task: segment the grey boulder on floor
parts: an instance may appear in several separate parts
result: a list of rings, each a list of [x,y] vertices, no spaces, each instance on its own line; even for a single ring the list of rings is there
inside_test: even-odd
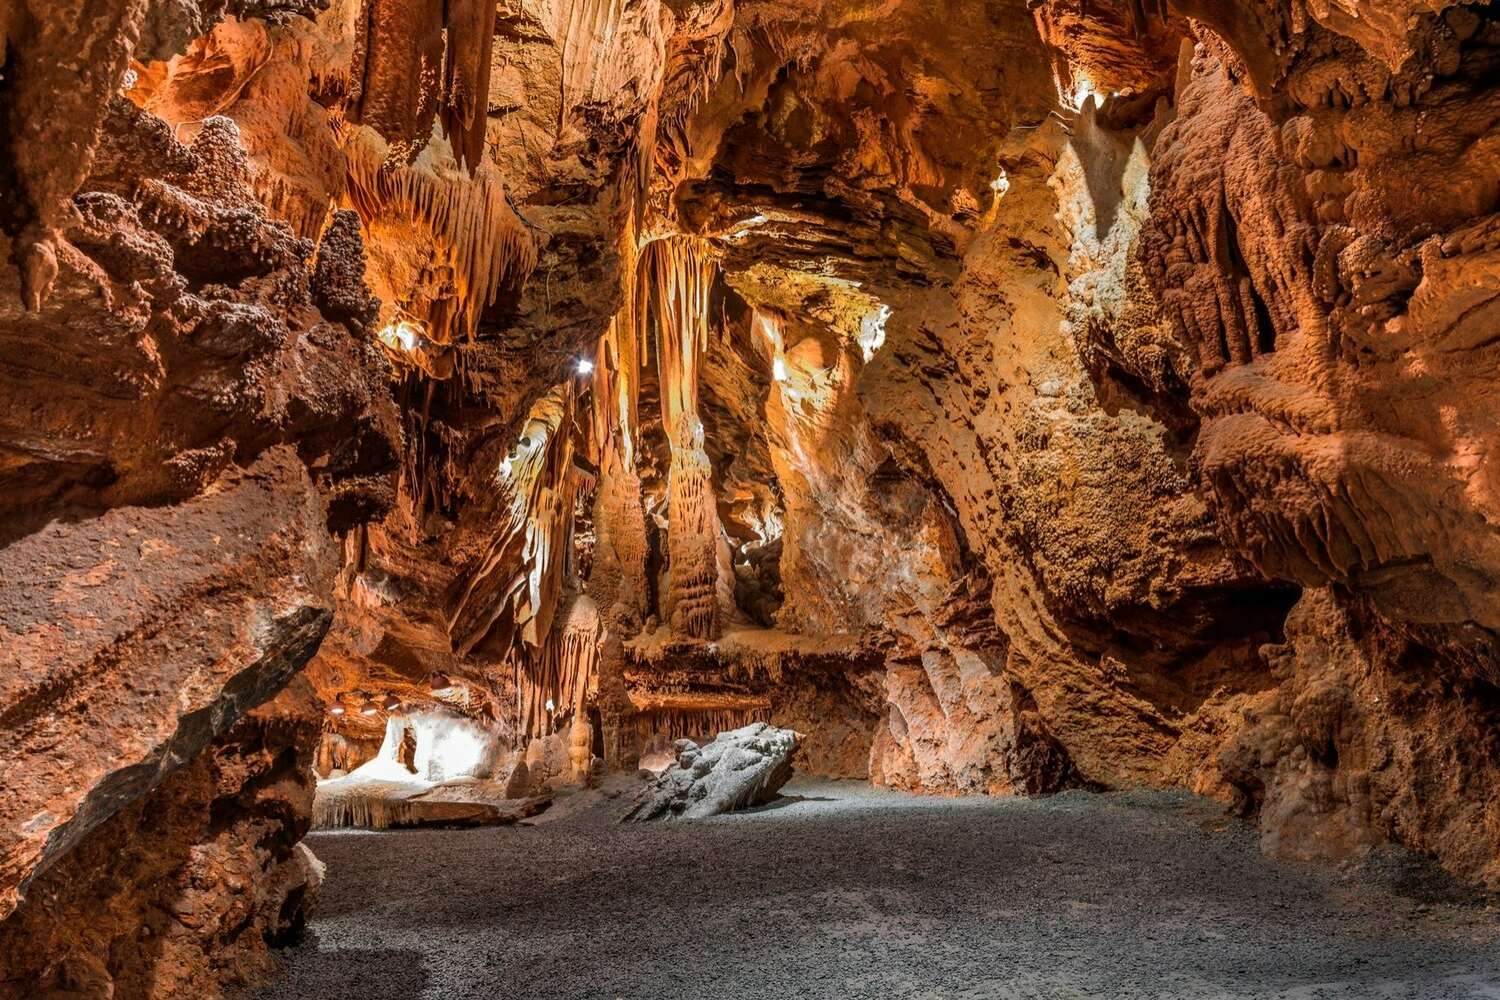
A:
[[[666,769],[643,793],[637,805],[624,817],[624,821],[644,821],[667,818],[702,818],[768,803],[793,774],[792,759],[799,734],[762,723],[753,723],[743,728],[720,733],[714,740],[700,747],[688,740],[678,740],[676,764]]]

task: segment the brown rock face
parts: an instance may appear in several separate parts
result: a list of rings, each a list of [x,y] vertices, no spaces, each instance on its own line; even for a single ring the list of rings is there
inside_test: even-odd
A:
[[[1266,649],[1281,684],[1271,699],[1250,713],[1252,721],[1222,753],[1227,778],[1241,794],[1244,808],[1258,811],[1265,848],[1278,854],[1315,858],[1342,858],[1391,836],[1438,857],[1462,876],[1488,884],[1495,883],[1497,859],[1492,849],[1500,817],[1494,797],[1473,793],[1493,779],[1497,704],[1490,689],[1453,676],[1441,652],[1398,631],[1359,604],[1324,590],[1307,592],[1288,620],[1286,644]]]
[[[1500,410],[1500,15],[1491,4],[1425,0],[1003,0],[563,2],[30,3],[1,11],[0,156],[0,547],[0,985],[19,994],[204,995],[259,975],[301,906],[308,781],[374,756],[391,716],[443,706],[500,747],[502,788],[589,781],[689,739],[764,721],[799,732],[798,768],[933,793],[1043,794],[1067,788],[1186,787],[1256,815],[1268,851],[1329,860],[1395,840],[1478,882],[1500,887],[1495,724],[1500,707]]]
[[[307,830],[312,798],[309,750],[318,736],[320,712],[305,682],[297,682],[272,701],[252,711],[149,793],[123,807],[72,846],[71,852],[29,885],[27,905],[0,927],[0,983],[8,995],[49,997],[114,996],[214,996],[221,986],[256,983],[275,967],[267,947],[294,939],[321,880],[321,864],[298,842]]]
[[[3,575],[16,588],[6,596],[6,729],[18,753],[6,765],[4,873],[9,911],[41,872],[119,810],[137,801],[226,732],[237,719],[282,688],[313,654],[333,616],[326,597],[333,556],[322,522],[322,508],[300,463],[279,449],[245,472],[229,473],[209,495],[159,509],[120,508],[68,528],[50,526],[6,548]],[[55,609],[65,603],[71,610],[59,621]]]
[[[1235,759],[1272,842],[1293,853],[1393,836],[1438,856],[1458,872],[1493,883],[1494,818],[1460,792],[1493,766],[1483,757],[1453,761],[1448,737],[1493,710],[1496,500],[1483,466],[1497,430],[1492,406],[1495,344],[1479,330],[1491,321],[1492,227],[1500,165],[1485,150],[1496,127],[1493,64],[1500,38],[1492,22],[1467,10],[1424,14],[1395,30],[1378,16],[1357,24],[1343,5],[1330,5],[1283,56],[1273,100],[1257,103],[1233,81],[1244,40],[1230,35],[1232,49],[1200,54],[1152,170],[1152,215],[1141,253],[1173,328],[1197,356],[1190,397],[1203,422],[1193,457],[1223,535],[1264,573],[1339,595],[1301,600],[1278,671],[1288,673],[1271,714]],[[1441,774],[1455,775],[1444,790],[1416,791]],[[1429,183],[1438,176],[1461,178],[1452,189]]]
[[[309,688],[270,704],[314,654],[333,620],[340,533],[389,507],[400,431],[383,360],[368,339],[374,304],[363,281],[362,235],[341,216],[321,240],[303,239],[260,206],[241,130],[231,118],[204,116],[186,145],[164,121],[117,95],[130,53],[156,59],[210,27],[225,12],[180,5],[184,23],[172,27],[140,5],[34,5],[7,24],[7,165],[20,196],[7,202],[6,243],[18,265],[0,277],[0,511],[0,637],[0,728],[9,747],[0,799],[0,993],[15,995],[212,996],[222,982],[249,981],[269,969],[266,941],[285,937],[297,921],[313,868],[294,848],[306,829],[311,787],[307,770],[320,726]],[[70,24],[98,33],[80,50]]]

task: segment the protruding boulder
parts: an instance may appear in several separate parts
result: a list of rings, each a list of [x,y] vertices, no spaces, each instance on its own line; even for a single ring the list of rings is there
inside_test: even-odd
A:
[[[794,731],[776,728],[764,723],[754,723],[740,729],[720,733],[716,739],[700,747],[688,740],[677,740],[677,761],[657,778],[624,820],[643,821],[666,818],[701,818],[767,803],[793,775],[792,756],[801,735]]]

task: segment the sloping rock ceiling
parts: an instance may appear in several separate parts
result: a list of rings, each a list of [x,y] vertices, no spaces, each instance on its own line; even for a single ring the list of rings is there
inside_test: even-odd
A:
[[[1187,787],[1257,817],[1267,851],[1336,860],[1391,840],[1432,856],[1463,878],[1500,888],[1500,478],[1490,458],[1500,416],[1500,7],[1456,0],[881,0],[282,0],[21,0],[0,11],[0,187],[0,511],[0,991],[21,995],[203,996],[262,975],[317,881],[304,848],[312,773],[352,767],[376,753],[388,713],[438,705],[472,718],[513,751],[573,731],[616,770],[684,738],[764,720],[799,731],[798,767],[919,791],[1035,795],[1068,788]]]

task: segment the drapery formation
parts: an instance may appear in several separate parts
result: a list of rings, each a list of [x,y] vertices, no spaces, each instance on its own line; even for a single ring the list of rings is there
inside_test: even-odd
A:
[[[643,250],[638,271],[638,317],[642,343],[655,332],[663,425],[670,442],[672,458],[668,489],[670,567],[665,607],[675,633],[695,638],[710,638],[716,633],[718,520],[711,478],[711,465],[704,448],[704,430],[698,411],[698,372],[700,360],[708,345],[710,294],[718,267],[705,241],[693,237],[674,236],[652,242]]]
[[[485,163],[469,174],[464,173],[445,142],[432,141],[412,164],[402,164],[396,154],[374,131],[367,128],[351,131],[344,145],[348,163],[348,198],[367,227],[407,225],[431,240],[410,274],[401,275],[398,304],[404,311],[428,324],[426,338],[437,344],[450,344],[460,335],[473,339],[483,308],[494,303],[501,290],[520,286],[535,268],[538,250],[530,230],[508,202],[502,177],[493,165]]]
[[[411,161],[423,147],[439,118],[457,156],[471,170],[478,169],[483,151],[496,6],[492,0],[367,0],[357,25],[359,83],[350,100],[349,121],[374,127],[391,145],[397,160]]]
[[[555,729],[554,722],[569,716],[577,720],[586,713],[589,700],[596,692],[598,677],[600,618],[594,603],[587,595],[574,594],[557,618],[548,640],[534,656],[522,648],[514,652],[518,703],[516,732],[535,738],[545,735]]]
[[[495,472],[494,486],[507,500],[508,517],[496,530],[484,557],[463,578],[465,582],[451,608],[447,626],[456,654],[466,655],[487,638],[494,649],[511,650],[522,644],[536,649],[549,636],[571,549],[576,482],[573,470],[573,439],[571,428],[577,395],[571,380],[556,387],[533,406],[520,439]]]

